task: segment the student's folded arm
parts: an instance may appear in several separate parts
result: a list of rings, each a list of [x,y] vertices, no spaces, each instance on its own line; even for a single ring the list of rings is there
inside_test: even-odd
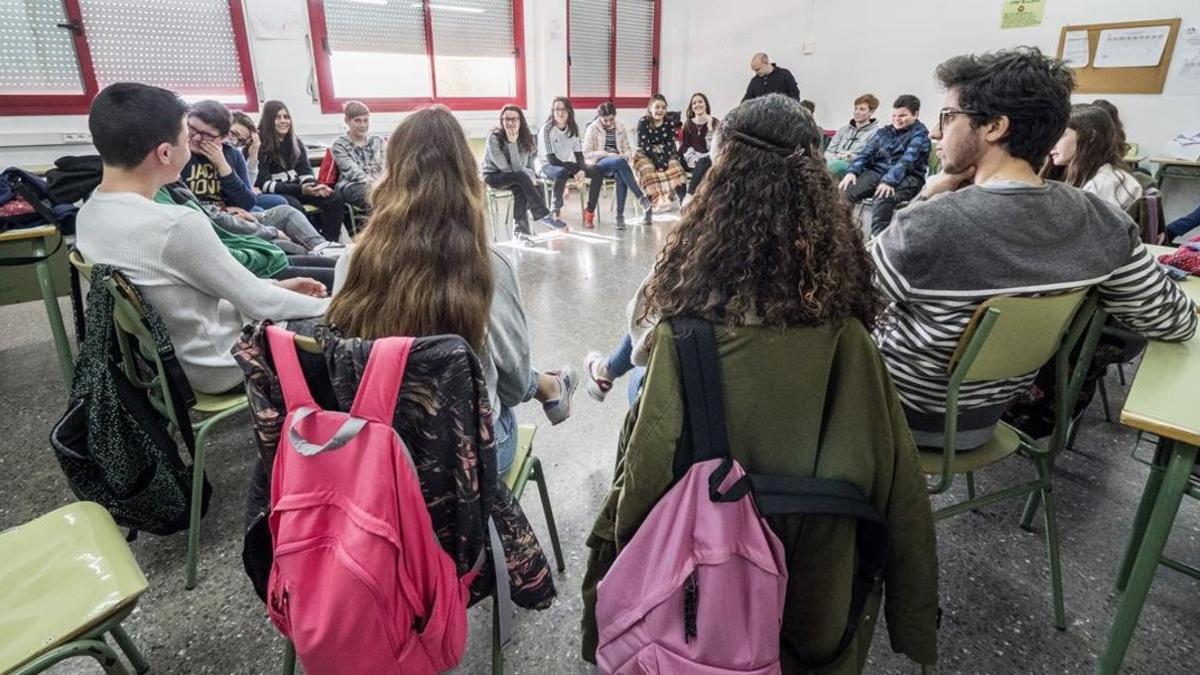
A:
[[[172,269],[179,280],[209,295],[229,301],[248,320],[272,319],[277,320],[315,317],[323,315],[329,300],[311,297],[282,288],[269,281],[257,278],[230,255],[203,214],[197,212],[184,215],[174,222],[163,248],[163,262]]]
[[[316,178],[315,176],[303,142],[297,136],[296,141],[298,148],[297,159],[293,168],[298,176],[301,183],[315,182]]]
[[[1196,307],[1187,295],[1159,269],[1153,255],[1141,242],[1137,242],[1127,263],[1118,269],[1098,287],[1101,307],[1126,324],[1134,331],[1149,338],[1166,341],[1184,341],[1193,338],[1197,325]]]
[[[488,160],[503,172],[507,173],[515,171],[505,152],[501,141],[496,134],[491,134],[488,138],[485,151]]]
[[[864,170],[867,162],[877,153],[880,144],[879,135],[875,135],[865,146],[857,157],[853,161],[846,173],[858,175]]]
[[[332,149],[333,158],[338,168],[339,179],[346,183],[364,183],[369,181],[369,176],[354,157],[347,143],[334,142]]]

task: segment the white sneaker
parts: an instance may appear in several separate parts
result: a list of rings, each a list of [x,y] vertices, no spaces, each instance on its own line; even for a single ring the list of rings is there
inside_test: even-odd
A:
[[[348,247],[344,244],[332,242],[326,242],[313,249],[312,253],[320,257],[327,258],[339,258],[348,251]]]

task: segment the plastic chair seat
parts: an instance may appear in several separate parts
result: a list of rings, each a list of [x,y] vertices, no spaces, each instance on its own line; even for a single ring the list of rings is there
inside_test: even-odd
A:
[[[999,423],[990,439],[981,446],[973,449],[957,451],[951,465],[951,473],[960,474],[976,471],[984,467],[1000,461],[1016,452],[1021,447],[1021,438],[1013,428],[1004,423]],[[922,471],[927,475],[938,475],[942,474],[943,458],[942,448],[933,448],[921,447],[919,452]]]
[[[248,400],[244,392],[235,392],[216,395],[206,394],[195,390],[196,403],[191,407],[193,411],[210,414],[222,412],[239,406],[248,405]]]
[[[0,533],[0,636],[0,672],[6,672],[99,626],[133,605],[149,584],[139,568],[120,531],[107,511],[94,502],[76,502],[29,522]]]
[[[528,460],[531,454],[534,435],[536,431],[536,427],[528,425],[519,425],[517,447],[513,461],[504,477],[504,483],[518,500],[520,495],[513,489],[521,478],[521,474],[526,471]]]

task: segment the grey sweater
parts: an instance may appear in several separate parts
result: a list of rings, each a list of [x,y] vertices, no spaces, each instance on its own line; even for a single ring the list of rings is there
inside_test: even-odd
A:
[[[899,210],[891,226],[871,243],[877,283],[891,303],[892,320],[876,337],[919,445],[941,444],[948,365],[958,341],[978,307],[989,298],[1001,295],[1031,296],[1096,286],[1102,308],[1145,337],[1176,342],[1192,337],[1197,323],[1194,306],[1184,293],[1157,268],[1155,260],[1139,239],[1138,227],[1128,216],[1092,194],[1054,181],[1039,187],[1011,181],[998,181],[981,186],[972,186]],[[1015,396],[1029,387],[1036,373],[1017,378],[963,383],[959,400],[959,448],[973,447],[990,437],[991,430]]]
[[[531,380],[530,338],[515,272],[510,261],[494,249],[491,257],[494,285],[485,348],[479,355],[494,416],[499,414],[500,406],[513,407],[525,401]],[[335,269],[333,294],[338,293],[345,281],[353,256],[353,248],[339,259]]]
[[[852,161],[862,150],[870,139],[879,129],[879,119],[873,118],[861,126],[856,126],[853,120],[839,129],[831,140],[824,154],[826,160],[843,159]]]
[[[481,165],[481,171],[484,176],[499,173],[511,173],[519,171],[525,172],[535,183],[537,179],[534,169],[534,151],[526,152],[522,151],[517,143],[508,142],[503,131],[496,131],[489,134],[485,148],[485,153]]]

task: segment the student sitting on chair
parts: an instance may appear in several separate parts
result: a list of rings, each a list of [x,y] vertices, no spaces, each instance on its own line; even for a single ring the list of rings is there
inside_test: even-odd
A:
[[[626,127],[616,118],[616,106],[609,101],[598,105],[595,119],[589,124],[584,134],[583,149],[585,160],[593,167],[600,178],[611,176],[615,184],[616,213],[615,228],[620,231],[625,228],[624,209],[628,193],[632,192],[644,210],[650,207],[650,202],[638,185],[632,169],[633,153],[630,147]]]
[[[879,121],[873,116],[880,102],[873,94],[867,93],[855,98],[851,120],[845,125],[838,129],[826,149],[824,154],[827,164],[827,168],[834,177],[840,179],[844,176],[852,163],[879,129]]]
[[[582,189],[583,182],[590,179],[587,202],[583,214],[584,228],[594,229],[594,215],[602,183],[594,168],[585,162],[582,143],[572,104],[567,97],[556,97],[552,104],[552,110],[543,127],[541,134],[541,147],[543,155],[542,175],[553,181],[552,193],[554,218],[560,218],[567,181],[573,179],[578,189]]]
[[[570,366],[554,372],[539,373],[531,368],[529,335],[516,277],[510,262],[488,246],[482,187],[475,171],[473,157],[461,126],[449,110],[438,105],[408,115],[389,138],[386,156],[387,172],[372,193],[372,224],[360,235],[353,251],[338,261],[334,298],[325,319],[345,336],[372,339],[389,336],[428,336],[455,333],[469,342],[481,360],[494,414],[498,472],[502,477],[515,456],[518,429],[512,407],[536,397],[552,424],[562,423],[571,415],[571,401],[578,378]]]
[[[680,159],[691,173],[687,194],[695,194],[704,176],[712,164],[710,156],[712,139],[719,125],[719,120],[711,114],[711,109],[707,96],[698,91],[691,98],[685,116],[687,120],[683,123],[681,140],[679,145]]]
[[[692,317],[713,323],[730,454],[748,471],[801,477],[842,478],[851,481],[888,521],[891,562],[884,574],[883,593],[892,649],[926,665],[935,663],[937,652],[937,563],[932,517],[914,446],[886,370],[869,334],[884,303],[872,283],[869,257],[820,155],[821,130],[796,101],[777,94],[744,102],[723,119],[708,185],[695,196],[660,254],[631,319],[638,342],[634,360],[650,365],[638,405],[632,408],[621,441],[613,485],[587,539],[589,554],[583,585],[583,658],[594,661],[599,634],[612,626],[596,626],[596,594],[619,549],[627,544],[674,479],[678,450],[689,447],[680,362],[667,318]],[[846,649],[839,650],[858,556],[853,523],[819,524],[812,518],[773,515],[769,522],[786,550],[787,593],[779,637],[782,672],[801,672],[810,661],[834,660],[829,672],[862,672],[879,615],[880,595],[874,593]],[[703,642],[704,630],[722,627],[717,601],[706,606],[701,582],[697,622]]]
[[[317,183],[302,140],[295,133],[290,112],[282,102],[273,100],[265,102],[259,125],[261,144],[259,152],[259,171],[256,184],[263,192],[282,195],[291,206],[303,212],[304,205],[312,205],[320,210],[318,229],[324,238],[332,242],[340,241],[344,216],[344,200],[332,187]]]
[[[104,165],[102,181],[77,216],[77,248],[88,262],[114,265],[136,286],[164,320],[179,359],[194,389],[206,393],[222,393],[242,383],[242,374],[230,352],[246,320],[271,319],[278,321],[321,316],[328,306],[324,285],[307,277],[271,282],[257,278],[231,256],[200,209],[154,202],[161,187],[176,181],[190,156],[188,146],[187,105],[172,92],[142,84],[118,83],[105,88],[92,102],[88,127]]]
[[[293,254],[312,254],[336,257],[343,249],[342,244],[329,242],[319,234],[300,211],[285,204],[264,209],[258,206],[242,152],[224,142],[232,126],[232,115],[219,101],[205,100],[192,105],[188,116],[189,146],[192,156],[180,177],[193,198],[215,212],[224,212],[228,218],[214,216],[224,230],[230,233],[252,235],[271,241],[284,240],[294,243],[296,247],[280,246]]]
[[[638,122],[638,148],[635,154],[633,167],[643,191],[656,207],[666,206],[675,198],[681,202],[686,193],[686,175],[682,166],[679,162],[676,135],[682,124],[679,112],[668,112],[667,98],[657,93],[648,101],[647,112]],[[646,209],[644,222],[648,225],[652,223],[652,209]]]
[[[890,125],[877,131],[850,165],[839,186],[853,204],[873,197],[871,236],[877,235],[890,225],[896,206],[915,197],[924,185],[930,149],[929,129],[918,119],[921,101],[914,95],[902,95],[894,101]]]
[[[482,163],[482,174],[484,182],[491,188],[511,191],[513,200],[514,236],[525,245],[532,245],[533,241],[529,223],[529,214],[548,228],[559,230],[565,228],[566,224],[550,213],[545,203],[543,193],[539,188],[534,166],[536,143],[526,123],[523,111],[516,105],[504,105],[500,112],[500,125],[489,134]]]
[[[1000,295],[1036,296],[1096,285],[1101,307],[1145,337],[1173,341],[1190,339],[1196,328],[1195,308],[1185,294],[1158,269],[1154,258],[1141,242],[1137,224],[1094,194],[1040,178],[1036,171],[1068,126],[1074,77],[1070,69],[1032,47],[955,57],[937,66],[937,77],[946,91],[934,135],[944,165],[911,206],[897,213],[895,222],[871,243],[878,284],[891,304],[892,323],[876,335],[917,442],[927,446],[942,447],[948,366],[964,331],[981,303]],[[1017,378],[963,383],[958,402],[957,449],[972,449],[991,438],[994,427],[1014,397],[1028,388],[1036,373]]]
[[[1072,105],[1068,126],[1052,150],[1042,170],[1042,177],[1059,180],[1097,195],[1105,202],[1123,211],[1127,210],[1144,194],[1141,185],[1127,169],[1119,147],[1114,124],[1110,115],[1101,107],[1088,104]]]
[[[372,184],[382,175],[384,143],[382,138],[369,135],[370,111],[365,104],[352,100],[344,105],[344,120],[348,128],[347,133],[335,140],[332,146],[332,154],[338,169],[338,181],[336,186],[347,203],[363,209],[368,209],[367,198]]]
[[[247,171],[247,180],[255,195],[255,202],[258,207],[268,209],[274,206],[289,205],[288,200],[284,196],[276,194],[264,194],[257,186],[257,179],[259,171],[259,153],[261,146],[261,138],[258,133],[257,125],[251,117],[242,111],[231,111],[232,121],[229,133],[229,140],[234,147],[239,149],[245,160]]]

